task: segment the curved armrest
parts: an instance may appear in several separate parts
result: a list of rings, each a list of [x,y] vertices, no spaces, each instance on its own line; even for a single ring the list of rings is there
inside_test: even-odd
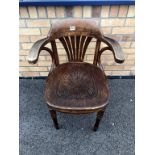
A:
[[[99,59],[100,61],[100,57],[103,51],[107,50],[111,50],[113,52],[114,58],[117,63],[123,63],[125,61],[125,57],[120,45],[119,44],[116,40],[103,36],[103,38],[101,38],[101,42],[102,41],[108,45],[108,47],[106,48],[102,48],[99,52]]]
[[[40,40],[37,41],[37,43],[36,41],[32,47],[28,56],[28,62],[31,63],[35,64],[38,60],[39,55],[42,50],[46,50],[51,55],[52,61],[55,67],[56,66],[57,66],[55,62],[55,59],[54,54],[52,50],[44,46],[51,41],[48,39],[50,38],[45,38]]]
[[[44,45],[48,43],[48,38],[44,38],[44,39],[39,40],[36,42],[35,42],[30,51],[28,57],[28,62],[31,63],[36,63],[38,59],[40,52],[42,49]]]

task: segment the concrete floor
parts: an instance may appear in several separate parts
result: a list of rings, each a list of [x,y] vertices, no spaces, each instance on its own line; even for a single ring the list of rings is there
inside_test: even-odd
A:
[[[58,121],[60,125],[61,129],[57,130],[55,129],[43,97],[44,88],[45,80],[35,79],[36,80],[24,79],[20,79],[20,145],[20,155],[134,155],[134,141],[135,119],[134,121],[135,111],[134,85],[135,79],[109,79],[109,85],[111,94],[109,106],[108,106],[97,132],[93,132],[92,128],[94,124],[96,115],[95,114],[81,115],[74,115],[68,114],[58,113]]]

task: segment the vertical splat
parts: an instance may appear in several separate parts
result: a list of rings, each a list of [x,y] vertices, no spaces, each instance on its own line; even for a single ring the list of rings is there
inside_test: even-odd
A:
[[[63,45],[65,50],[66,50],[67,56],[68,56],[68,60],[71,61],[71,58],[70,53],[68,49],[67,44],[64,38],[65,37],[63,37],[59,39]]]
[[[87,38],[86,36],[81,36],[80,44],[79,53],[79,60],[82,60],[82,54],[83,48],[85,41]]]
[[[82,55],[82,60],[84,60],[84,57],[88,46],[92,38],[93,37],[87,37],[87,38],[84,44]]]
[[[55,61],[55,65],[58,66],[59,65],[59,61],[57,49],[56,42],[55,41],[51,41],[51,45],[52,49],[54,52],[53,52],[55,60],[53,61]]]
[[[79,46],[80,40],[80,36],[77,36],[76,39],[76,60],[79,60],[79,56],[78,58],[79,52]]]
[[[96,65],[97,65],[98,55],[98,53],[100,49],[101,41],[97,40],[96,43],[95,51],[93,64]]]
[[[65,39],[67,44],[70,55],[71,61],[73,59],[73,55],[72,48],[71,44],[70,37],[66,37],[63,39]]]
[[[71,39],[71,43],[73,56],[73,61],[75,58],[75,36],[71,36],[70,39]]]
[[[67,36],[59,38],[59,39],[63,45],[64,48],[67,54],[69,62],[70,61],[83,61],[84,59],[85,54],[88,46],[92,38],[92,37],[81,36],[79,35],[75,36],[77,35],[73,35],[71,36]]]

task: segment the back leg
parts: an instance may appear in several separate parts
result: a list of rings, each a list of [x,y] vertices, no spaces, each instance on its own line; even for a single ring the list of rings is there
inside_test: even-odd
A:
[[[96,131],[97,131],[98,128],[101,120],[103,116],[104,112],[104,110],[102,110],[98,112],[97,115],[95,124],[93,130]]]
[[[56,129],[59,129],[59,127],[57,119],[57,115],[55,110],[49,110],[53,121],[54,125]]]

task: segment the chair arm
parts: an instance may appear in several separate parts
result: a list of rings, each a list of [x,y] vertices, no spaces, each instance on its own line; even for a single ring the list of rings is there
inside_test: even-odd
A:
[[[30,51],[28,57],[28,62],[31,63],[35,64],[38,60],[40,52],[43,50],[47,51],[51,55],[52,61],[54,64],[54,66],[56,66],[55,63],[54,54],[52,50],[44,46],[51,41],[48,39],[50,38],[45,38],[40,40],[39,40],[35,42]]]
[[[101,62],[101,55],[104,51],[109,50],[111,49],[109,47],[105,47],[103,48],[100,50],[99,50],[98,54],[98,58],[97,63],[102,70],[104,70],[102,65]]]
[[[101,41],[107,44],[109,46],[104,48],[103,48],[99,51],[98,60],[99,61],[100,61],[100,57],[103,51],[104,52],[106,50],[111,50],[112,51],[114,56],[115,62],[119,63],[123,63],[125,61],[125,57],[120,45],[119,44],[116,40],[109,38],[105,36],[104,35],[101,39]]]

